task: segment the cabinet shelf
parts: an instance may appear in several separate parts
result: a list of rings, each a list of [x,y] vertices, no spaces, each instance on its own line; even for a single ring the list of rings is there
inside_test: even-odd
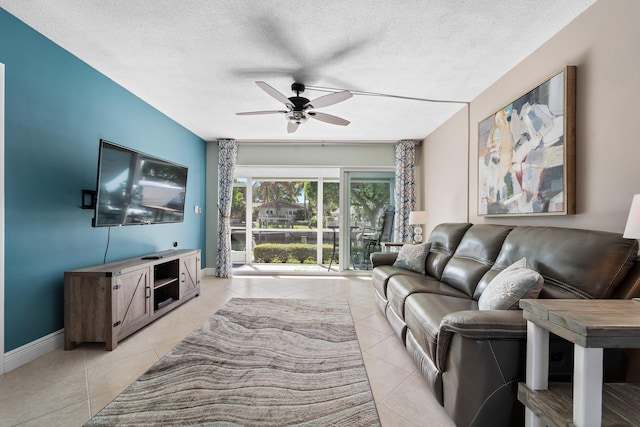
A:
[[[179,300],[173,298],[169,298],[163,301],[157,302],[155,309],[156,311],[160,310],[177,301]]]
[[[154,285],[154,289],[157,289],[175,282],[179,279],[175,278],[165,278],[163,279],[159,279],[155,280]]]

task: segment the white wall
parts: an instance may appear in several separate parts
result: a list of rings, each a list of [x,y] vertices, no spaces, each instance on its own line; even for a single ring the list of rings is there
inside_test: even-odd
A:
[[[270,142],[258,143],[244,143],[240,142],[238,152],[238,165],[265,166],[284,166],[288,165],[303,166],[366,166],[375,167],[394,166],[394,143],[338,143],[334,142],[328,143],[306,142],[288,143],[274,143]]]
[[[5,373],[4,331],[4,261],[5,257],[4,248],[5,244],[4,239],[4,212],[5,208],[4,203],[4,153],[5,149],[4,132],[5,113],[4,109],[5,104],[4,100],[5,82],[5,65],[0,62],[0,375]]]
[[[623,230],[633,194],[640,193],[640,169],[637,165],[640,158],[640,121],[635,101],[640,93],[640,56],[637,49],[640,44],[640,3],[636,0],[600,0],[502,78],[471,102],[469,111],[468,188],[469,222],[562,226],[619,232]],[[477,215],[477,127],[479,122],[566,65],[577,65],[576,166],[576,191],[577,214],[569,216],[534,216],[503,218],[490,218]],[[463,119],[457,114],[435,132],[426,138],[423,159],[425,170],[440,170],[443,162],[455,166],[460,160],[460,150],[467,142]],[[465,205],[449,200],[442,202],[435,196],[466,191],[466,183],[456,181],[447,184],[449,188],[442,188],[443,182],[427,178],[434,173],[429,173],[424,183],[430,217],[454,221],[465,217]],[[440,153],[443,157],[437,157],[431,153]]]
[[[431,134],[422,148],[422,173],[424,177],[421,182],[424,187],[423,195],[424,200],[423,209],[428,212],[428,222],[424,230],[427,236],[435,225],[446,222],[467,222],[467,203],[468,197],[467,184],[469,179],[468,172],[468,107],[464,107],[449,120],[446,125],[439,128]]]

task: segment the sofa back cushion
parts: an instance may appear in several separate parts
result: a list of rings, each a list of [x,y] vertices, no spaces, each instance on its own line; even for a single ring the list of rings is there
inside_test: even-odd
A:
[[[638,250],[638,240],[624,239],[620,234],[600,231],[572,229],[568,228],[532,226],[520,226],[513,229],[504,241],[502,248],[492,269],[482,278],[474,296],[477,300],[490,281],[502,270],[522,258],[526,258],[532,269],[540,273],[544,279],[544,285],[539,298],[604,298],[609,297],[626,276],[635,261]]]
[[[426,265],[426,274],[440,280],[445,266],[446,266],[466,232],[473,225],[468,223],[444,223],[436,226],[432,231],[428,239],[431,244],[430,252],[427,258]]]
[[[472,297],[477,285],[487,271],[491,269],[501,249],[503,242],[514,226],[483,224],[477,224],[469,228],[458,245],[454,254],[444,268],[441,279],[440,280]]]

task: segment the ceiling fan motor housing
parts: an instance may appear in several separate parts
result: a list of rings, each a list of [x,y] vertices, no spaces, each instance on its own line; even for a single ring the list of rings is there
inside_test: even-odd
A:
[[[291,86],[292,91],[296,92],[296,96],[290,97],[288,98],[292,105],[293,105],[293,109],[287,115],[288,120],[297,124],[301,124],[307,121],[309,119],[305,113],[305,106],[309,103],[309,99],[300,96],[300,92],[301,93],[305,91],[305,85],[301,83],[294,82]]]
[[[293,122],[297,124],[301,124],[307,121],[308,119],[307,115],[303,111],[293,110],[286,114],[286,116],[287,120]]]

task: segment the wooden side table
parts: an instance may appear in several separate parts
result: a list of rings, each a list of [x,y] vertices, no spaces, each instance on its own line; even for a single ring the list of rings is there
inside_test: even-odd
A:
[[[640,348],[640,302],[631,300],[578,300],[540,299],[519,301],[527,323],[527,343],[526,384],[519,383],[518,399],[526,406],[526,425],[531,427],[572,425],[579,427],[608,425],[640,425],[640,384],[605,384],[603,389],[603,348]],[[573,388],[568,384],[548,384],[548,365],[549,331],[575,344]]]
[[[407,243],[399,242],[381,242],[382,250],[384,252],[391,252],[391,248],[400,248],[406,244]]]

